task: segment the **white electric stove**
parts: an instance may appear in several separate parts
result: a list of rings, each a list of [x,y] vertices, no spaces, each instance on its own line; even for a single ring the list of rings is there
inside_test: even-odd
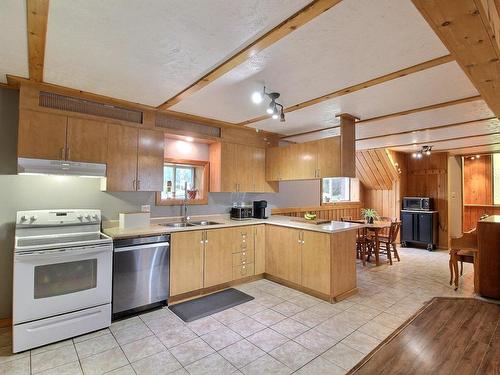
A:
[[[13,352],[18,352],[104,328],[111,324],[112,261],[113,254],[112,239],[101,232],[101,210],[58,209],[52,210],[18,211],[16,221],[13,296]]]

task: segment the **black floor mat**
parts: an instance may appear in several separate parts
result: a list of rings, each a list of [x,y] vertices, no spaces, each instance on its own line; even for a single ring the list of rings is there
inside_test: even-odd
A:
[[[255,298],[232,287],[226,290],[218,292],[192,300],[180,303],[169,307],[169,309],[185,322],[190,322],[210,315],[233,307],[252,300]]]

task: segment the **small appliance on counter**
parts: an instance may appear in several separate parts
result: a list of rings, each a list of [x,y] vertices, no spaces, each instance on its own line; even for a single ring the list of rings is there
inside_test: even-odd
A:
[[[428,197],[404,197],[403,200],[402,209],[404,210],[408,210],[427,211],[432,210],[432,199]]]
[[[163,235],[118,239],[113,242],[114,247],[113,268],[113,296],[112,307],[113,319],[161,306],[168,304],[169,290],[170,244],[170,234]]]
[[[252,219],[253,215],[253,210],[251,205],[244,202],[234,202],[230,212],[230,218],[233,220],[245,220]]]
[[[259,200],[261,201],[254,201],[253,204],[253,217],[259,219],[267,219],[266,213],[267,201],[263,200]]]
[[[13,291],[13,353],[18,352],[66,339],[108,327],[111,323],[112,262],[113,253],[112,239],[101,233],[101,210],[62,209],[48,210],[21,211],[17,212],[15,235]]]

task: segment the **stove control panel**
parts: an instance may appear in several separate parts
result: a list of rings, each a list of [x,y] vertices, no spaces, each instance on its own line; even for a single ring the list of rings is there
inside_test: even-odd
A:
[[[50,226],[55,225],[59,226],[70,225],[93,224],[101,224],[101,210],[70,209],[57,209],[55,210],[41,210],[21,211],[17,212],[16,224],[24,226]]]

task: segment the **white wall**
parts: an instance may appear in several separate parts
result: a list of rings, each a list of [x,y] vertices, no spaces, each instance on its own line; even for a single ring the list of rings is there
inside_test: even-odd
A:
[[[182,140],[172,139],[167,138],[165,141],[165,152],[164,154],[165,158],[172,158],[194,160],[198,160],[207,161],[209,158],[209,145],[200,143],[183,141]]]

